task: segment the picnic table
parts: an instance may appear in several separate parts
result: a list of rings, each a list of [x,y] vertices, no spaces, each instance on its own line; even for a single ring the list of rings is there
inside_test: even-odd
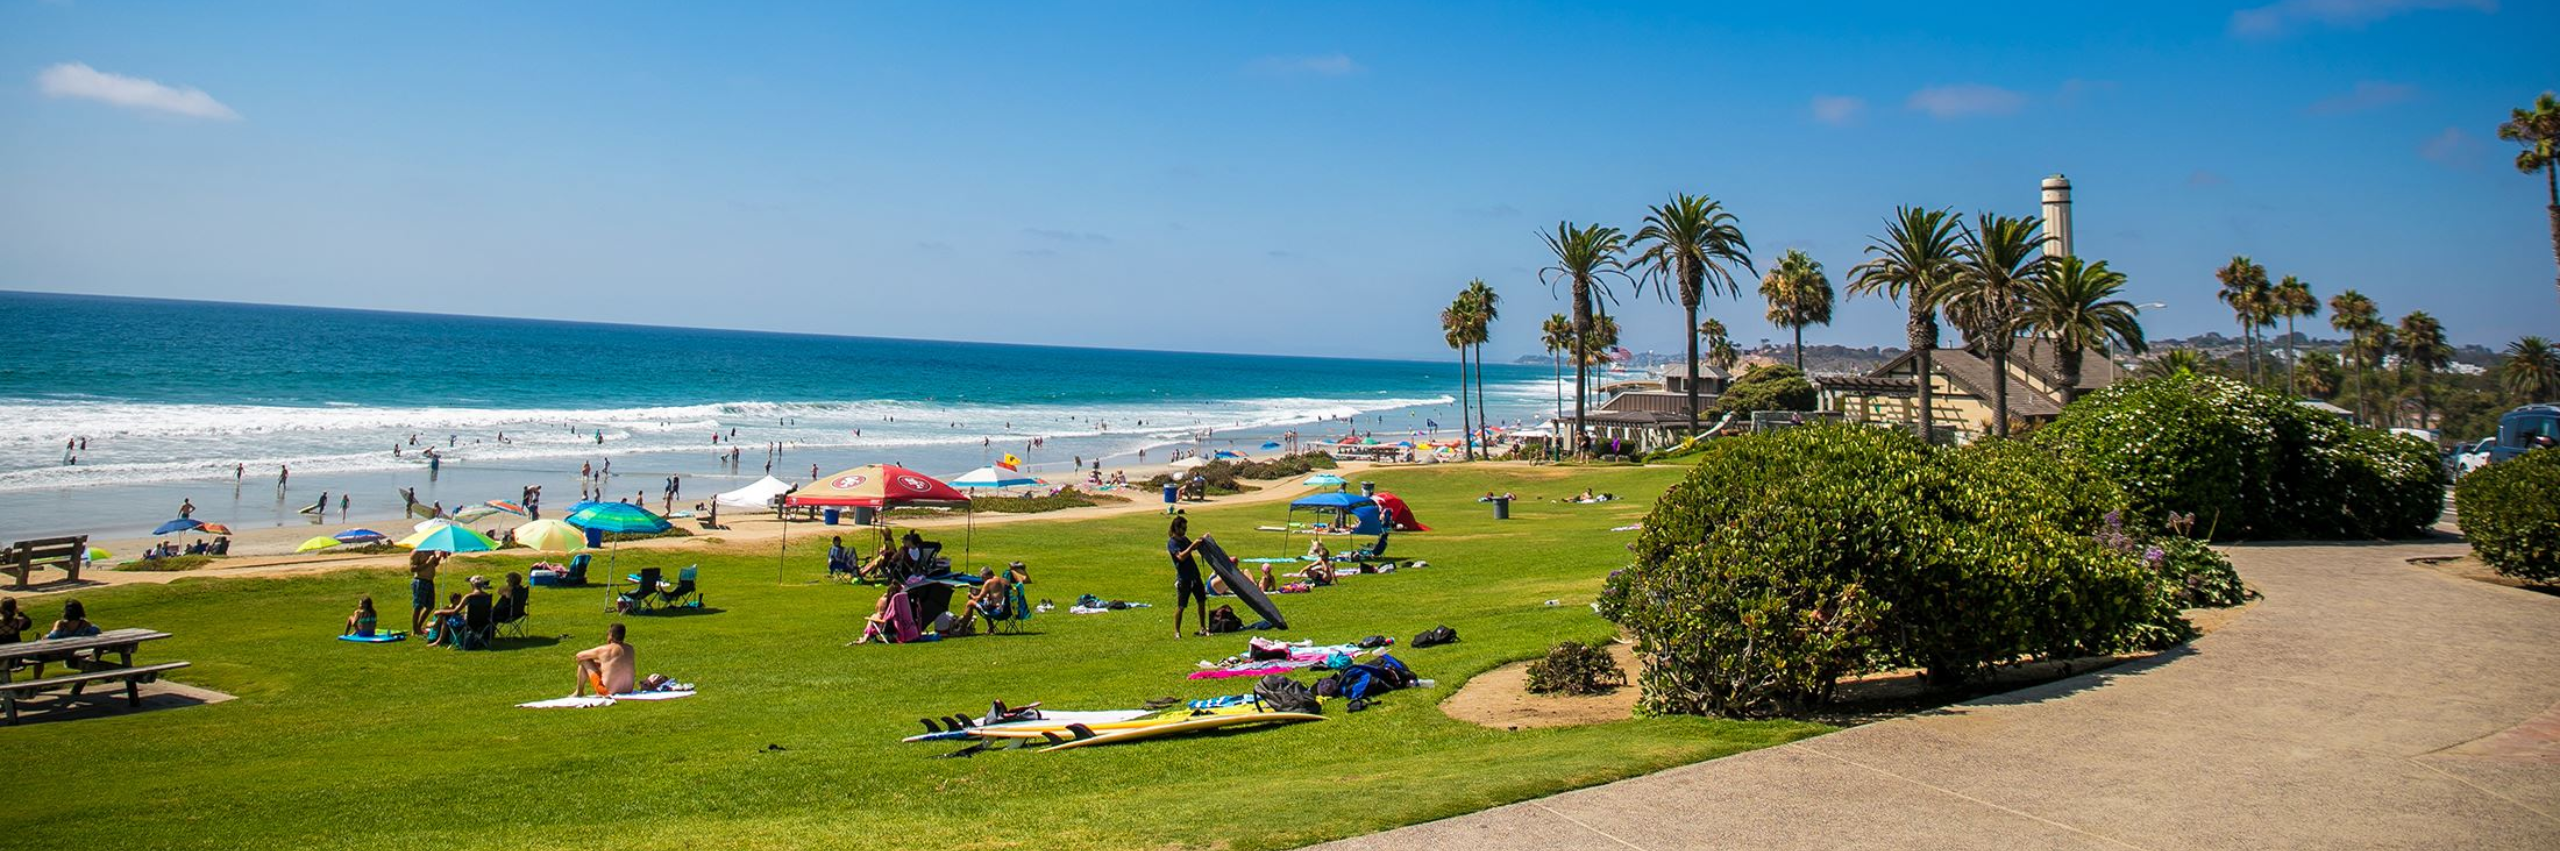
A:
[[[129,706],[140,706],[139,684],[155,680],[163,672],[189,667],[190,662],[178,661],[136,666],[133,662],[134,650],[143,642],[169,638],[171,634],[149,629],[125,628],[90,636],[0,644],[0,712],[5,712],[6,724],[17,723],[19,701],[36,693],[67,686],[75,697],[91,682],[123,681]],[[45,667],[58,661],[72,672],[47,678]],[[14,679],[20,664],[30,664],[32,679]]]

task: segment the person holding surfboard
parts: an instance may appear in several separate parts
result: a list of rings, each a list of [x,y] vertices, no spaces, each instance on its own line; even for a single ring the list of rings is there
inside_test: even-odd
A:
[[[1167,548],[1176,573],[1176,612],[1174,617],[1175,637],[1183,637],[1181,627],[1184,611],[1195,597],[1199,604],[1200,635],[1207,635],[1209,604],[1206,588],[1195,557],[1201,543],[1187,536],[1187,516],[1178,514],[1171,520]]]

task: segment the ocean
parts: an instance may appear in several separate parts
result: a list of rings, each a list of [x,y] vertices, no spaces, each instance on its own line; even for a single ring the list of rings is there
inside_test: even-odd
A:
[[[1060,483],[1070,465],[1160,463],[1174,450],[1234,449],[1251,455],[1289,429],[1312,438],[1359,430],[1389,440],[1457,428],[1457,362],[1307,358],[734,331],[0,291],[0,336],[11,350],[0,362],[0,541],[55,534],[137,538],[193,501],[197,519],[245,528],[325,524],[300,512],[327,491],[334,525],[337,495],[349,495],[348,522],[398,517],[401,487],[447,505],[517,497],[525,485],[542,485],[549,505],[574,502],[582,465],[614,464],[606,495],[658,497],[666,476],[681,476],[685,505],[772,473],[793,481],[866,463],[899,463],[933,475],[955,475],[1013,453]],[[1548,369],[1496,363],[1484,369],[1495,423],[1542,420],[1555,404]],[[420,450],[432,445],[443,458],[432,474]],[[953,333],[973,337],[1005,324],[994,321]]]

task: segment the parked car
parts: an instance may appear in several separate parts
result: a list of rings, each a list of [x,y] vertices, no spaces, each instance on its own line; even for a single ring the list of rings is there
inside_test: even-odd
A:
[[[2502,462],[2528,451],[2560,445],[2560,404],[2543,403],[2521,406],[2501,416],[2496,443],[2490,447],[2489,463]]]
[[[2448,455],[2447,473],[2453,478],[2457,479],[2486,465],[2490,459],[2490,451],[2496,442],[2496,437],[2467,441],[2458,444]]]

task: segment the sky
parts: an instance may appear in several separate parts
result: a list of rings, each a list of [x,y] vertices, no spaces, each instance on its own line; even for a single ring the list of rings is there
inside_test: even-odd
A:
[[[2041,178],[2063,172],[2075,184],[2075,248],[2124,272],[2152,337],[2235,331],[2211,272],[2239,253],[2328,294],[2356,287],[2392,316],[2427,309],[2459,344],[2560,332],[2542,179],[2517,173],[2495,125],[2560,79],[2560,3],[2501,0],[2247,0],[2237,3],[1086,3],[1082,4],[202,3],[0,0],[0,288],[809,332],[1184,350],[1443,358],[1436,313],[1472,278],[1503,294],[1493,356],[1539,353],[1538,322],[1566,306],[1539,274],[1552,260],[1537,237],[1565,220],[1629,228],[1673,192],[1706,193],[1737,214],[1762,270],[1789,247],[1808,251],[1839,285],[1897,204],[2033,215]],[[1808,343],[1898,345],[1903,311],[1880,298],[1852,298]],[[1630,347],[1677,350],[1684,326],[1677,306],[1628,292],[1618,309]],[[1748,277],[1744,297],[1708,302],[1744,345],[1776,338]]]

